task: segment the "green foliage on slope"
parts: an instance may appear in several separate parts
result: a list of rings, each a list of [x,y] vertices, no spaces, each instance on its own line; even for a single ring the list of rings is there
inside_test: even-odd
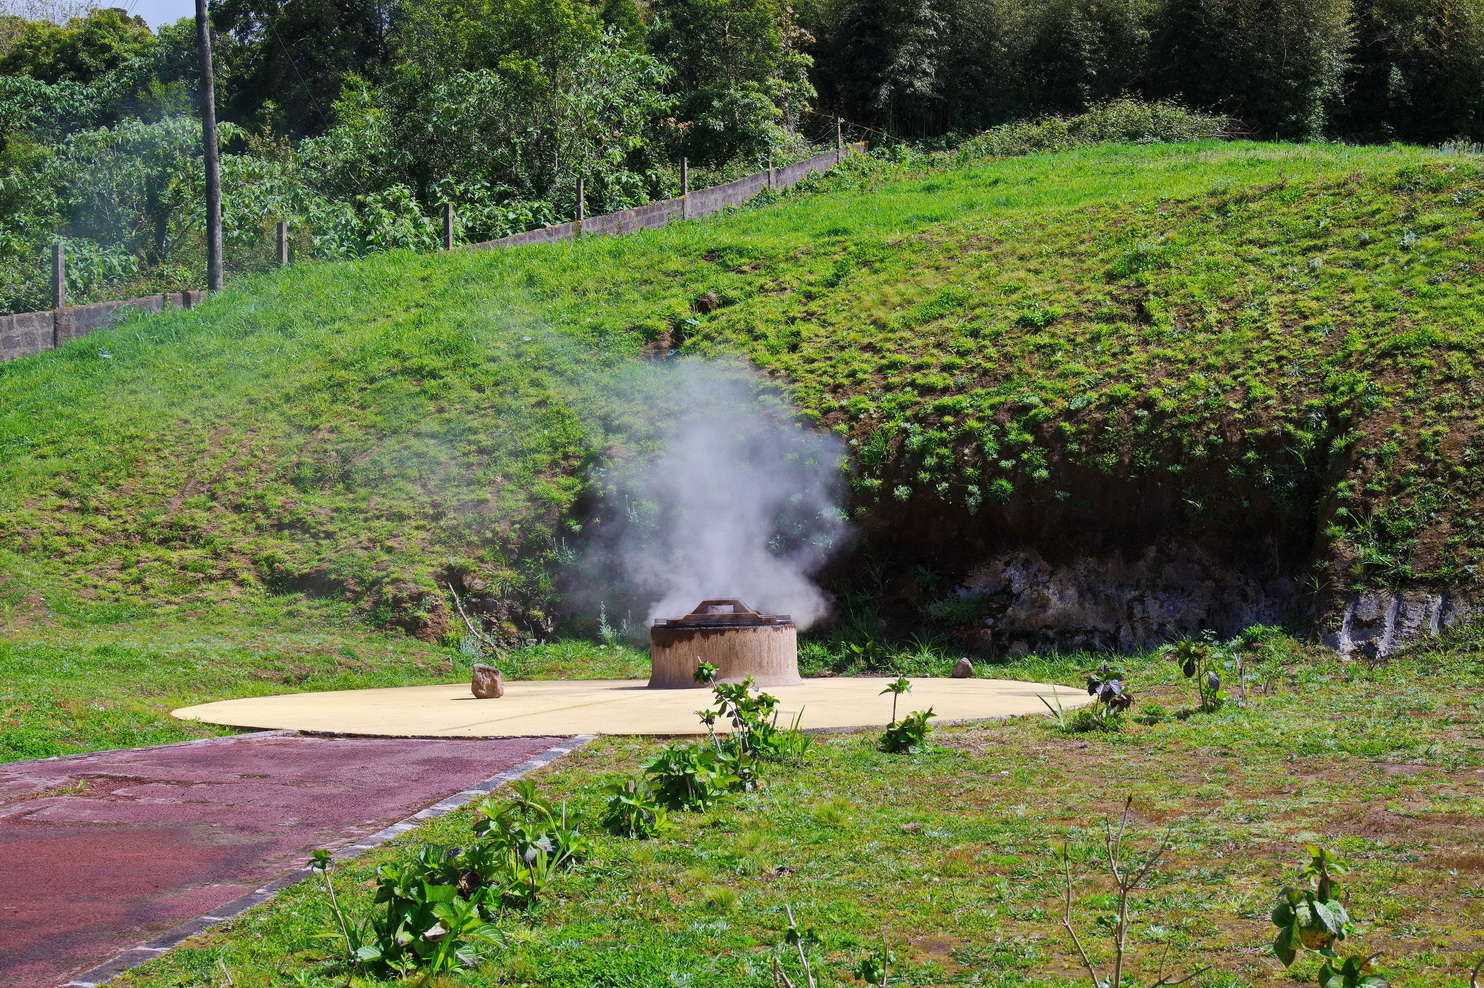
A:
[[[1320,534],[1317,556],[1332,583],[1472,583],[1481,548],[1480,398],[1471,384],[1478,352],[1481,172],[1476,160],[1416,150],[1213,143],[1103,148],[1006,160],[859,161],[774,205],[640,235],[502,252],[385,256],[244,280],[197,311],[143,319],[0,370],[0,551],[11,554],[12,594],[52,580],[99,600],[196,601],[294,588],[349,594],[387,621],[436,637],[449,623],[436,584],[451,579],[506,600],[513,623],[544,627],[551,569],[568,552],[585,471],[614,447],[637,443],[665,412],[662,395],[623,374],[642,349],[745,354],[774,374],[806,414],[851,437],[857,515],[936,511],[985,529],[1031,515],[1104,523],[1095,477],[1133,489],[1176,491],[1180,507],[1160,524],[1201,528],[1240,519]],[[708,315],[692,304],[706,291],[721,303]]]

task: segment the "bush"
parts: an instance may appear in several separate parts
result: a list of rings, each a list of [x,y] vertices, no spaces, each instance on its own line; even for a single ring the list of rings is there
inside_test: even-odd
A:
[[[880,745],[882,752],[897,754],[902,753],[919,754],[929,750],[930,746],[926,744],[926,738],[931,729],[928,719],[937,715],[930,708],[924,711],[916,711],[908,714],[899,721],[894,721],[884,730]]]
[[[1213,139],[1223,137],[1232,125],[1227,118],[1196,113],[1172,102],[1142,102],[1130,99],[1120,99],[1097,105],[1086,113],[1075,117],[1052,117],[996,127],[964,143],[958,150],[959,164],[969,164],[976,160],[1069,150],[1107,142],[1139,144]]]

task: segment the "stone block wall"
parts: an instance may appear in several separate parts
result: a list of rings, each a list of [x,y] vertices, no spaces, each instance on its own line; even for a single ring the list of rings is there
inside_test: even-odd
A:
[[[581,222],[574,221],[484,242],[466,245],[464,249],[482,249],[511,247],[573,239],[580,236],[619,235],[643,229],[658,229],[680,220],[714,214],[741,205],[767,189],[781,190],[797,184],[813,174],[824,172],[839,163],[844,157],[864,150],[865,144],[855,144],[838,151],[829,151],[783,168],[756,173],[724,185],[691,191],[686,197],[651,203],[620,212],[587,218]]]
[[[202,290],[178,293],[154,295],[127,300],[104,302],[41,312],[0,315],[0,361],[8,361],[57,347],[62,344],[116,324],[127,310],[140,310],[151,313],[159,313],[172,308],[192,308],[207,296]]]

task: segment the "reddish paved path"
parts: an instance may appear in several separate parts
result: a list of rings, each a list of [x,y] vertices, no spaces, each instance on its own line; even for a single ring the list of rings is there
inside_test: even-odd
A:
[[[39,761],[0,764],[0,987],[52,988],[81,972],[199,915],[208,914],[304,864],[312,848],[344,848],[560,743],[555,738],[414,740],[330,738],[275,734],[253,735]]]

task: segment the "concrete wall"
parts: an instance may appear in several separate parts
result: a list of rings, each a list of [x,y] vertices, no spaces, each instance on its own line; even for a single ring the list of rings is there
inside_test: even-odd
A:
[[[46,350],[116,324],[130,309],[158,313],[170,308],[192,308],[204,298],[207,293],[198,291],[148,296],[127,300],[98,303],[42,312],[0,315],[0,361],[12,360]]]
[[[480,243],[465,245],[463,249],[482,249],[511,247],[573,239],[580,236],[618,235],[642,229],[656,229],[684,219],[708,215],[741,205],[766,189],[780,190],[792,187],[813,174],[825,172],[846,156],[864,150],[865,144],[855,144],[838,151],[829,151],[783,168],[753,174],[725,185],[693,191],[686,197],[652,203],[619,212],[561,224]]]

